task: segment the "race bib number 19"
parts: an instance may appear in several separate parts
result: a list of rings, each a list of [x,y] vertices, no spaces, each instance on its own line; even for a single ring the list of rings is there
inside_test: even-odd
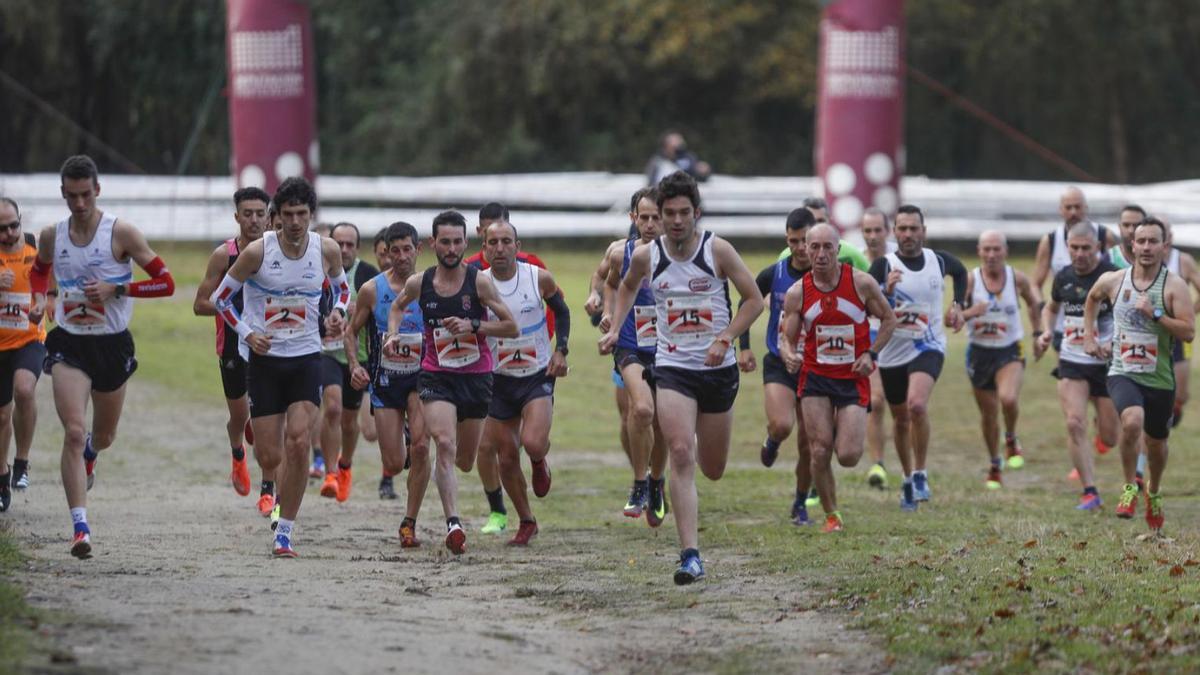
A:
[[[422,343],[423,337],[421,333],[400,333],[396,336],[398,341],[398,357],[390,357],[385,354],[381,357],[381,365],[384,370],[390,373],[405,374],[411,374],[419,370],[422,353]]]

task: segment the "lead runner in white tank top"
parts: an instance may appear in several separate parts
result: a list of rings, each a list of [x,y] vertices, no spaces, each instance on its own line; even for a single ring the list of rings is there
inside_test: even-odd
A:
[[[972,291],[972,304],[979,303],[985,305],[987,309],[984,314],[968,322],[968,338],[971,343],[984,347],[995,348],[1007,347],[1021,340],[1024,335],[1013,268],[1006,264],[1004,285],[999,293],[994,295],[987,290],[981,268],[977,267],[973,270],[974,280]]]
[[[494,373],[511,377],[528,377],[546,369],[550,359],[549,336],[543,300],[539,284],[538,268],[526,262],[516,261],[516,274],[505,282],[495,277],[491,267],[481,273],[491,277],[500,297],[516,320],[520,334],[518,338],[486,338],[494,356]],[[534,354],[535,358],[531,361],[513,357],[519,352],[523,355]],[[497,317],[488,309],[488,320],[497,321]]]
[[[60,293],[60,298],[55,307],[55,322],[67,332],[82,335],[117,334],[127,329],[132,315],[133,297],[112,297],[100,304],[89,302],[84,293],[84,285],[91,281],[104,281],[115,284],[128,284],[132,279],[131,260],[119,261],[113,257],[113,232],[117,217],[106,211],[102,216],[92,240],[83,246],[77,246],[71,241],[69,233],[70,217],[56,224],[53,270]]]
[[[247,280],[243,290],[244,309],[243,318],[252,332],[266,335],[271,338],[270,350],[267,355],[277,357],[291,357],[317,353],[322,348],[319,333],[319,302],[326,275],[320,237],[312,232],[307,233],[307,243],[303,253],[298,259],[289,258],[281,249],[276,232],[270,231],[263,234],[263,260],[258,270]],[[249,346],[242,340],[238,347],[244,359],[249,359]]]
[[[721,364],[715,367],[705,366],[706,355],[716,336],[728,327],[730,320],[730,301],[726,282],[714,275],[713,233],[705,231],[696,252],[687,260],[678,260],[671,257],[664,244],[666,234],[651,245],[650,259],[651,285],[656,303],[658,337],[655,366],[674,367],[695,370],[711,370],[733,366],[736,360],[732,348],[728,349]],[[665,260],[665,269],[655,275]]]

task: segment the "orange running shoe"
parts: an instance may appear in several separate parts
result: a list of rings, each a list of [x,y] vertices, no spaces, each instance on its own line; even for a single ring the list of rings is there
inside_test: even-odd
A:
[[[517,532],[511,540],[507,544],[510,546],[528,546],[530,542],[538,533],[538,524],[534,521],[521,521]]]
[[[825,533],[843,532],[843,523],[839,512],[835,512],[833,513],[827,514],[825,523],[822,530]]]
[[[347,501],[350,495],[352,480],[352,472],[351,468],[344,468],[338,465],[336,475],[336,499],[338,503]]]
[[[399,536],[401,540],[401,548],[417,548],[421,546],[421,542],[417,539],[415,529],[415,524],[406,519],[401,525],[399,529]]]
[[[1097,453],[1101,455],[1105,455],[1109,452],[1111,448],[1105,444],[1099,435],[1094,436],[1094,446]]]
[[[251,489],[251,478],[245,458],[240,460],[236,459],[232,459],[232,470],[230,476],[231,482],[236,493],[241,496],[245,496],[249,494]]]
[[[338,483],[336,470],[334,471],[329,471],[325,474],[323,483],[320,489],[320,496],[327,498],[336,498],[338,491]]]
[[[275,506],[276,502],[274,495],[270,494],[262,494],[257,503],[257,507],[260,513],[264,517],[269,517]]]

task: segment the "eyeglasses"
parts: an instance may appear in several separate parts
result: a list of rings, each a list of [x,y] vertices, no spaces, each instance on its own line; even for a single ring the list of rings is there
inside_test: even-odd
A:
[[[18,220],[7,224],[0,223],[0,232],[15,231],[19,229],[22,223]]]

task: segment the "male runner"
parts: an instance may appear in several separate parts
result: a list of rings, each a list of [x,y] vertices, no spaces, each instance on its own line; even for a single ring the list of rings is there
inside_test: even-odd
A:
[[[414,226],[404,222],[395,222],[386,229],[385,236],[391,266],[373,279],[366,282],[358,292],[356,307],[345,337],[347,348],[358,342],[358,332],[365,329],[373,335],[367,369],[361,363],[353,367],[353,386],[360,390],[369,385],[379,432],[379,441],[384,473],[390,488],[392,478],[409,465],[405,514],[399,529],[402,549],[420,546],[416,533],[416,521],[430,479],[429,442],[417,387],[422,353],[423,327],[421,309],[417,301],[411,301],[404,309],[397,333],[401,345],[398,356],[389,357],[381,353],[380,347],[385,337],[391,305],[413,273],[421,244]],[[404,431],[407,425],[412,439],[410,448]]]
[[[847,262],[857,269],[864,271],[868,271],[870,263],[867,257],[852,244],[843,240],[839,244],[839,249],[837,253],[839,262]],[[789,221],[796,216],[797,212],[803,209],[807,211],[812,215],[814,224],[821,224],[828,223],[827,210],[827,205],[824,199],[817,197],[809,197],[804,199],[802,206],[792,211],[789,215]],[[779,254],[777,260],[782,261],[794,256],[791,246],[784,248]]]
[[[1094,356],[1110,359],[1107,386],[1121,420],[1120,447],[1125,483],[1116,511],[1118,518],[1133,518],[1139,489],[1134,481],[1140,442],[1144,443],[1149,465],[1147,492],[1146,522],[1153,531],[1161,530],[1164,520],[1161,480],[1167,461],[1167,444],[1175,389],[1171,342],[1176,340],[1191,341],[1195,334],[1195,315],[1188,285],[1181,277],[1168,270],[1164,262],[1168,249],[1166,226],[1161,220],[1148,216],[1136,227],[1134,234],[1132,268],[1103,274],[1088,293],[1085,310],[1085,351]],[[1115,327],[1111,343],[1098,341],[1095,323],[1100,301],[1111,303]]]
[[[1087,353],[1084,349],[1084,306],[1090,290],[1100,277],[1114,268],[1108,260],[1102,260],[1095,254],[1099,246],[1095,229],[1088,222],[1073,225],[1066,240],[1066,247],[1070,252],[1072,264],[1056,273],[1049,300],[1043,310],[1043,326],[1050,327],[1057,316],[1063,317],[1064,332],[1059,353],[1059,366],[1051,373],[1058,379],[1057,390],[1060,406],[1066,419],[1068,447],[1074,469],[1083,487],[1083,493],[1076,508],[1085,511],[1098,511],[1102,503],[1095,485],[1093,454],[1087,446],[1087,406],[1089,399],[1095,408],[1100,441],[1111,447],[1117,443],[1117,413],[1109,396],[1106,381],[1106,360]],[[1113,323],[1111,305],[1105,301],[1097,304],[1096,317],[1099,341],[1107,341],[1111,336]],[[1052,346],[1053,334],[1048,330],[1035,337],[1034,356],[1038,360]]]
[[[760,460],[764,466],[771,467],[777,459],[780,447],[795,426],[798,456],[795,468],[796,488],[790,514],[793,524],[800,526],[809,524],[807,500],[817,503],[811,472],[812,464],[800,404],[797,372],[789,372],[779,350],[779,332],[785,296],[788,290],[808,272],[811,265],[805,244],[807,232],[816,222],[813,212],[801,206],[789,213],[785,225],[785,235],[790,255],[766,267],[756,276],[756,285],[768,308],[768,322],[765,339],[768,352],[763,356],[762,371],[765,411],[767,419],[767,435],[760,449]],[[743,372],[754,372],[756,364],[748,331],[739,337],[738,363]]]
[[[946,346],[942,313],[944,277],[948,275],[953,279],[953,301],[944,314],[944,323],[956,332],[964,325],[961,313],[966,293],[967,271],[960,261],[949,253],[924,248],[926,230],[922,211],[914,205],[903,205],[898,209],[894,229],[898,250],[873,262],[869,272],[884,289],[899,321],[892,338],[880,353],[878,362],[885,396],[894,418],[894,441],[904,474],[901,493],[901,509],[915,512],[918,501],[928,501],[931,496],[926,469],[930,429],[928,402],[944,362]]]
[[[357,363],[367,362],[366,340],[359,340],[356,348],[348,352],[345,343],[345,335],[328,333],[323,337],[322,352],[322,368],[329,374],[322,379],[336,381],[336,386],[327,386],[323,392],[324,408],[321,445],[326,458],[326,472],[320,494],[344,503],[349,497],[352,485],[352,463],[359,436],[359,416],[364,390],[352,386],[350,362],[347,353]],[[330,236],[338,245],[341,261],[351,287],[349,309],[353,313],[357,292],[368,281],[378,276],[379,272],[373,265],[358,258],[360,234],[356,224],[341,221],[331,229]],[[336,462],[329,462],[327,458],[336,458]]]
[[[55,308],[55,327],[46,337],[45,371],[52,376],[56,408],[65,431],[61,463],[62,479],[74,526],[71,554],[81,559],[90,557],[92,549],[86,511],[86,493],[94,481],[97,453],[112,445],[123,406],[126,382],[137,368],[134,343],[128,329],[134,297],[167,297],[174,293],[174,280],[163,262],[148,245],[142,233],[134,225],[96,207],[100,186],[95,162],[85,154],[67,158],[61,169],[61,192],[72,215],[42,230],[30,278],[32,304],[27,314],[32,324],[41,320],[49,278],[52,270],[61,294]],[[132,282],[131,260],[144,269],[151,279]],[[93,408],[91,434],[86,431],[86,415],[89,399]]]
[[[24,489],[28,484],[28,460],[37,420],[35,389],[46,353],[44,342],[46,335],[38,314],[36,321],[32,320],[33,298],[30,283],[30,271],[37,255],[36,238],[22,231],[19,207],[14,200],[0,196],[0,429],[5,430],[0,436],[0,512],[7,511],[11,503],[11,489]],[[15,436],[16,447],[13,471],[9,471],[8,458],[9,445]],[[7,433],[11,424],[13,433]]]
[[[886,490],[888,476],[884,463],[884,447],[885,433],[884,426],[885,400],[878,367],[871,372],[869,379],[871,384],[871,404],[868,410],[866,440],[867,447],[872,463],[867,475],[869,485],[881,490]],[[865,253],[871,263],[897,250],[896,242],[891,237],[891,229],[888,217],[883,211],[875,207],[867,207],[859,225],[866,247]],[[871,340],[875,339],[879,326],[878,318],[868,317],[871,328]]]
[[[265,470],[273,470],[283,462],[279,491],[280,516],[274,534],[273,556],[290,559],[298,556],[291,546],[295,522],[305,491],[310,436],[320,401],[321,338],[318,326],[321,289],[328,278],[336,302],[326,322],[326,330],[338,336],[343,329],[350,290],[336,243],[309,231],[309,224],[317,209],[317,197],[312,187],[304,178],[292,177],[280,183],[273,200],[283,227],[277,232],[269,232],[245,248],[211,297],[228,326],[241,337],[243,357],[247,360],[247,382],[256,457]],[[239,313],[230,300],[244,286],[244,313]]]
[[[659,182],[657,201],[666,233],[652,244],[635,250],[618,295],[612,317],[614,325],[599,341],[601,354],[611,353],[619,338],[619,330],[630,310],[643,278],[649,277],[656,301],[658,338],[654,370],[658,419],[668,446],[673,483],[671,499],[682,550],[674,582],[685,586],[706,576],[698,549],[698,502],[695,481],[696,465],[712,481],[722,477],[728,455],[732,424],[732,408],[739,385],[739,374],[732,348],[733,339],[748,329],[763,308],[762,298],[748,269],[734,248],[724,240],[698,228],[700,197],[696,182],[684,172],[675,172]],[[732,281],[745,301],[731,319],[728,281]]]
[[[530,457],[534,495],[540,498],[547,494],[551,485],[551,475],[546,459],[550,446],[549,436],[553,411],[553,395],[556,378],[566,377],[570,316],[561,292],[549,272],[517,260],[520,245],[515,226],[500,220],[492,224],[483,232],[486,257],[491,266],[482,275],[490,276],[501,299],[518,324],[520,335],[515,338],[488,338],[489,347],[494,355],[493,392],[483,434],[491,442],[481,443],[480,452],[497,452],[502,482],[521,520],[518,531],[508,544],[512,546],[526,546],[539,531],[529,503],[519,455],[522,445]],[[551,350],[545,315],[547,305],[554,314],[558,330],[555,348]]]
[[[633,486],[622,512],[626,517],[637,518],[645,514],[648,525],[655,527],[661,525],[667,510],[664,473],[667,460],[666,444],[656,421],[652,372],[657,341],[657,320],[654,298],[648,280],[644,279],[634,300],[633,310],[620,328],[617,345],[613,352],[614,368],[623,386],[618,388],[618,395],[626,400],[619,408],[623,414],[621,421],[633,475]],[[613,242],[602,265],[606,270],[602,315],[599,328],[606,333],[612,326],[611,315],[620,283],[635,250],[651,244],[662,232],[656,191],[652,186],[636,191],[632,197],[630,217],[637,229],[637,237]]]
[[[1019,412],[1019,396],[1023,380],[1025,362],[1021,341],[1024,336],[1018,296],[1024,301],[1034,335],[1041,335],[1041,296],[1025,275],[1007,264],[1008,245],[1005,234],[989,229],[980,234],[976,250],[983,264],[973,270],[968,280],[967,294],[971,305],[962,314],[968,328],[967,371],[981,416],[981,428],[990,462],[985,484],[988,489],[1001,489],[1003,460],[999,453],[998,440],[999,432],[997,408],[1003,409],[1006,457],[1009,468],[1016,469],[1024,466],[1022,448],[1016,433],[1016,424]]]
[[[249,423],[250,417],[246,378],[246,363],[240,354],[237,333],[227,329],[210,297],[225,274],[249,244],[261,238],[268,223],[269,194],[256,186],[238,189],[233,196],[235,207],[234,217],[239,227],[239,234],[216,247],[209,259],[204,278],[198,287],[193,306],[195,316],[216,316],[216,346],[219,369],[229,415],[227,430],[232,456],[231,482],[237,494],[244,496],[250,493],[251,481],[243,438],[253,446],[253,432]],[[275,471],[264,471],[257,508],[262,516],[270,516],[275,506]],[[232,297],[231,301],[240,313],[244,307],[241,292]]]
[[[411,275],[389,311],[388,338],[384,344],[384,358],[399,358],[405,345],[397,333],[410,302],[419,299],[424,324],[419,392],[426,426],[437,449],[436,481],[447,524],[446,547],[457,556],[466,551],[466,535],[457,512],[457,479],[454,468],[467,472],[473,467],[492,393],[493,354],[482,336],[513,338],[520,336],[517,324],[498,294],[492,280],[471,266],[462,264],[462,255],[466,247],[466,221],[460,213],[448,210],[432,219],[432,245],[438,263],[419,276]],[[499,320],[485,320],[484,309],[490,309]]]
[[[837,230],[829,224],[818,224],[808,234],[805,244],[812,270],[785,292],[783,325],[779,335],[780,353],[789,371],[799,373],[798,393],[810,448],[811,470],[827,518],[822,531],[828,533],[842,531],[843,524],[836,497],[836,485],[831,465],[832,455],[836,453],[840,465],[854,467],[863,453],[866,413],[870,400],[869,372],[874,370],[879,351],[890,339],[896,324],[896,318],[874,279],[870,275],[836,259],[839,241]],[[879,334],[870,345],[868,315],[880,318]],[[797,353],[796,337],[804,335],[803,356]]]
[[[377,232],[373,240],[373,252],[376,259],[376,266],[382,273],[391,268],[392,263],[386,238],[387,234],[389,228],[386,227]]]

